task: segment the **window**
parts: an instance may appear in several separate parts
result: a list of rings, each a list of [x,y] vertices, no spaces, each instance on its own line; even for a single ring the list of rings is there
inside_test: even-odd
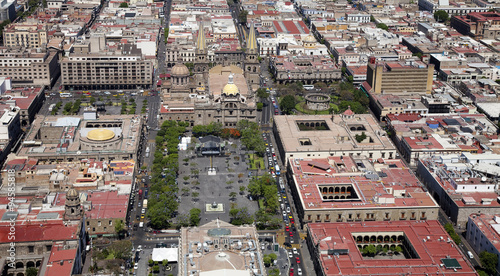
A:
[[[112,220],[109,220],[109,226],[112,226]]]
[[[98,221],[98,226],[101,226],[101,221]]]
[[[309,222],[312,218],[311,217],[311,216],[312,215],[308,215],[307,217]]]
[[[319,221],[321,220],[321,215],[317,215],[316,220]]]
[[[34,246],[28,246],[28,252],[30,253],[34,253]]]
[[[52,248],[52,245],[46,245],[46,251],[50,252]]]

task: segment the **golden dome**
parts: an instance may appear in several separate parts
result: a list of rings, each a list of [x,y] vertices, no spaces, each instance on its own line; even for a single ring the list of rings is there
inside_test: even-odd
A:
[[[309,35],[304,39],[304,43],[315,43],[317,42],[315,38],[311,34]]]
[[[100,141],[104,141],[109,140],[115,137],[115,133],[112,131],[108,129],[98,128],[100,129],[95,129],[88,132],[87,137],[89,140]]]
[[[238,88],[235,84],[229,83],[225,85],[223,89],[223,94],[228,95],[237,95],[239,93],[239,89]]]
[[[189,70],[186,65],[182,64],[177,64],[173,66],[171,70],[171,75],[174,76],[187,76],[190,74]]]

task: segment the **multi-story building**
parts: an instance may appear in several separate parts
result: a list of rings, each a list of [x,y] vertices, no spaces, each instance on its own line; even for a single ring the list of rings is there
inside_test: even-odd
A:
[[[426,65],[425,63],[418,61],[410,60],[398,62],[376,62],[372,56],[368,64],[367,77],[367,81],[371,88],[371,92],[377,94],[420,93],[425,93],[430,94],[432,90],[432,86],[434,69],[434,64]]]
[[[471,36],[471,37],[479,39],[493,39],[497,37],[500,33],[500,13],[494,12],[472,12],[465,15],[457,16],[453,16],[451,19],[451,27],[452,27],[462,34]]]
[[[495,179],[500,175],[497,164],[500,160],[500,155],[489,153],[477,154],[463,153],[460,155],[436,155],[429,158],[420,159],[418,165],[417,174],[444,211],[459,228],[464,229],[470,215],[479,213],[492,215],[500,213],[500,203],[497,198],[496,188],[497,184]]]
[[[16,49],[2,48],[0,50],[0,76],[5,77],[10,77],[12,81],[12,85],[25,87],[26,86],[40,85],[51,86],[58,78],[60,74],[60,68],[58,62],[59,58],[57,52],[49,50],[45,52],[39,49],[28,49],[24,50],[19,48]]]
[[[110,54],[110,55],[93,53],[85,55],[71,55],[61,60],[62,84],[66,90],[71,88],[78,89],[125,89],[148,88],[152,85],[153,79],[153,62],[143,58],[139,55]]]
[[[477,275],[472,265],[462,253],[443,228],[438,221],[418,221],[359,222],[341,223],[312,223],[308,225],[307,245],[313,261],[316,275],[322,276],[345,275],[431,275],[435,274],[448,276],[455,275],[471,276]],[[373,254],[363,254],[363,249],[370,246],[375,246],[377,253]]]
[[[288,165],[286,174],[296,206],[298,218],[302,226],[307,223],[318,222],[385,221],[412,220],[433,220],[438,218],[439,207],[429,194],[422,189],[423,186],[409,168],[405,168],[402,160],[378,158],[377,162],[371,162],[367,157],[347,156],[342,155],[323,158],[291,158],[287,160]]]
[[[69,162],[89,158],[100,161],[127,160],[132,159],[136,161],[139,142],[139,137],[142,131],[142,127],[141,116],[131,115],[122,115],[118,116],[106,115],[101,116],[97,119],[90,119],[83,120],[83,116],[75,116],[62,118],[54,116],[40,117],[35,120],[30,130],[27,134],[23,144],[18,154],[20,156],[25,156],[38,159],[40,163],[61,162]]]
[[[369,114],[355,114],[349,109],[342,114],[330,115],[317,115],[275,116],[274,119],[273,131],[276,138],[276,146],[282,160],[287,160],[292,157],[297,158],[323,158],[331,156],[364,156],[371,159],[384,158],[392,159],[396,157],[396,148],[378,124],[376,118]],[[364,133],[364,139],[360,138]]]
[[[0,3],[0,21],[10,20],[11,22],[15,20],[16,16],[16,9],[15,11],[17,1],[13,0],[2,0]]]
[[[26,275],[27,268],[33,267],[39,270],[39,275],[72,275],[81,273],[86,255],[87,235],[85,225],[81,220],[81,207],[77,192],[73,190],[67,193],[67,200],[63,205],[57,206],[53,195],[18,198],[10,204],[7,197],[1,198],[0,216],[8,219],[0,221],[0,250],[7,252],[15,252],[15,259],[8,261],[5,257],[5,262],[0,269],[0,273],[7,275]],[[40,274],[42,270],[46,274]],[[9,265],[13,261],[13,266]],[[15,237],[15,245],[13,243]]]
[[[328,55],[316,56],[296,56],[288,55],[286,56],[282,56],[272,57],[269,64],[271,72],[275,77],[278,84],[285,84],[300,81],[305,84],[312,84],[318,82],[322,82],[329,83],[341,79],[341,70]]]
[[[38,48],[45,48],[48,41],[48,34],[47,25],[43,24],[31,23],[14,23],[9,25],[4,29],[3,34],[4,47],[15,47]]]
[[[493,253],[498,256],[500,261],[500,216],[497,214],[484,214],[478,213],[476,214],[471,214],[468,219],[467,223],[466,238],[469,243],[477,255],[484,251],[491,253]],[[499,262],[496,268],[498,272],[500,269],[500,262]]]

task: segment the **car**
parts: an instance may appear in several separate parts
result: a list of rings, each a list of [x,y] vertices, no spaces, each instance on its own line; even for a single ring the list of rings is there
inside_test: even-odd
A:
[[[269,153],[270,153],[270,149],[268,148],[266,148],[266,152]]]
[[[294,276],[294,273],[291,271],[289,275],[290,276]]]
[[[289,251],[288,254],[289,258],[293,258],[293,255],[291,251]]]
[[[295,248],[292,249],[293,253],[293,254],[298,255],[298,250]]]
[[[104,94],[109,95],[111,95],[111,92],[107,91],[105,91]]]
[[[289,219],[293,219],[293,216],[291,215],[288,216]]]
[[[288,226],[286,226],[285,229],[288,233],[290,230]]]
[[[286,212],[289,213],[290,213],[290,207],[286,207]]]
[[[141,202],[138,202],[138,208],[141,208],[142,206]]]
[[[153,179],[152,178],[152,176],[149,176],[149,180]]]
[[[297,273],[298,275],[302,275],[302,270],[299,266],[299,268],[297,268]]]
[[[138,270],[138,263],[135,263],[134,266],[134,270]]]
[[[290,237],[293,237],[293,232],[290,231],[289,234]]]
[[[142,245],[138,245],[137,250],[137,251],[141,252],[139,251],[142,251]]]
[[[291,225],[292,224],[294,224],[294,219],[292,217],[290,220]]]
[[[137,96],[137,93],[133,92],[132,94],[131,92],[131,96]]]
[[[278,201],[281,202],[282,201],[281,197],[278,197]]]
[[[287,215],[286,211],[283,211],[283,217],[287,218],[286,217]]]
[[[145,214],[142,214],[141,217],[141,219],[144,219],[145,218]]]
[[[300,258],[298,257],[296,257],[296,263],[299,264],[300,264]]]
[[[124,93],[120,93],[117,95],[121,96],[124,96]]]
[[[142,209],[141,213],[144,214],[145,214],[145,210],[146,212],[145,208],[142,208]]]
[[[272,171],[272,177],[275,178],[276,178],[276,175],[274,171]]]

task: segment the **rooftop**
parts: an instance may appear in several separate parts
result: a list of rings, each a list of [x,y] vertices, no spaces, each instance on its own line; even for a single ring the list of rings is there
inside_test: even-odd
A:
[[[477,275],[469,262],[461,253],[438,221],[390,221],[386,222],[331,223],[309,223],[308,227],[313,244],[317,245],[320,253],[320,261],[324,274],[329,276],[338,275],[430,275],[434,274],[445,275]],[[404,250],[412,250],[418,257],[407,259],[386,259],[382,261],[374,258],[364,258],[358,248],[358,241],[352,236],[393,236],[397,235],[411,244],[411,249],[404,245]],[[452,261],[457,269],[449,266]],[[335,252],[341,252],[338,256]]]
[[[356,114],[352,116],[334,115],[317,115],[313,116],[303,115],[288,116],[286,115],[274,117],[274,122],[279,134],[285,152],[304,152],[345,151],[358,149],[377,150],[394,150],[395,148],[390,140],[380,128],[376,119],[371,114]],[[356,134],[361,134],[363,131],[370,139],[365,142],[359,143],[354,139]],[[317,124],[323,126],[322,128],[315,128],[306,130],[302,127],[311,124]],[[303,141],[307,139],[307,144]]]
[[[356,159],[349,156],[335,156],[321,159],[298,159],[290,158],[289,161],[302,206],[306,210],[332,209],[375,208],[395,208],[439,207],[428,193],[423,190],[423,186],[410,169],[406,168],[401,160],[380,159],[375,162],[371,162],[367,159]],[[347,193],[339,193],[342,188],[347,189]]]

